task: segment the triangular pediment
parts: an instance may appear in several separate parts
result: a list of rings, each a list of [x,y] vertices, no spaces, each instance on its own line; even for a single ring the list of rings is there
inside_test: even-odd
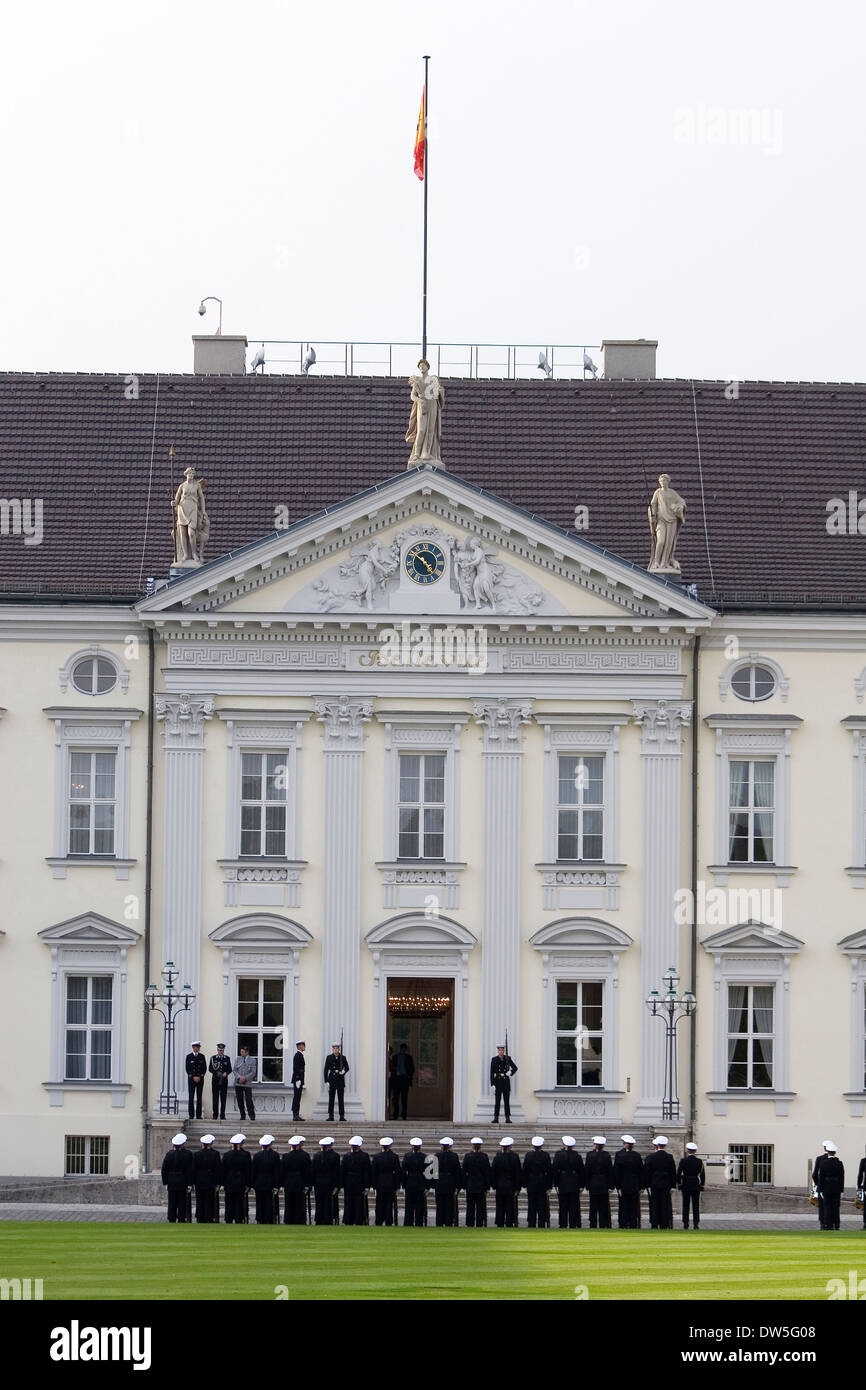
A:
[[[83,945],[134,946],[141,937],[141,933],[125,924],[118,923],[95,912],[87,912],[42,930],[38,934],[41,940],[48,944],[62,943]]]
[[[138,605],[142,616],[156,620],[254,621],[257,615],[278,615],[321,623],[370,619],[378,622],[418,615],[457,620],[509,619],[547,624],[583,617],[592,625],[706,624],[714,613],[684,590],[595,545],[434,467],[410,469],[385,483],[174,580]]]
[[[700,945],[710,953],[722,954],[726,952],[742,952],[766,955],[794,954],[800,951],[804,944],[801,940],[772,926],[749,918],[746,922],[725,928],[703,939]]]

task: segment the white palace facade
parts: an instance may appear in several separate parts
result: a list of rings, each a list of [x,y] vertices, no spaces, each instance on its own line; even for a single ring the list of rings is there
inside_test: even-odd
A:
[[[161,584],[136,603],[0,602],[0,886],[4,1069],[0,1166],[5,1174],[123,1171],[161,1156],[162,1018],[144,1009],[145,990],[171,960],[193,1001],[178,1017],[176,1086],[185,1120],[184,1054],[198,1037],[205,1055],[246,1045],[258,1060],[257,1129],[291,1132],[289,1067],[296,1040],[306,1040],[308,1136],[326,1115],[321,1065],[340,1038],[348,1059],[347,1120],[367,1134],[385,1129],[389,1048],[407,1042],[417,1064],[409,1114],[454,1125],[491,1119],[490,1058],[505,1036],[515,1062],[513,1114],[549,1134],[643,1130],[694,1136],[704,1154],[737,1153],[759,1179],[798,1184],[827,1134],[850,1163],[863,1151],[866,976],[866,618],[855,613],[722,614],[676,584],[436,468],[421,465]],[[665,1026],[646,1004],[672,965],[698,1007],[678,1028],[680,1124],[665,1120]]]

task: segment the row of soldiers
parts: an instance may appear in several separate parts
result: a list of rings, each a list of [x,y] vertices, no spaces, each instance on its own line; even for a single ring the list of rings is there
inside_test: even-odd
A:
[[[542,1136],[536,1136],[523,1160],[513,1150],[513,1138],[503,1137],[491,1161],[477,1136],[463,1159],[453,1152],[453,1139],[442,1137],[438,1155],[427,1157],[417,1136],[402,1160],[394,1151],[390,1136],[378,1140],[379,1152],[370,1158],[357,1134],[349,1140],[349,1151],[341,1157],[335,1150],[332,1136],[322,1138],[316,1155],[306,1153],[304,1136],[291,1136],[288,1150],[280,1156],[270,1133],[262,1136],[257,1154],[247,1152],[243,1133],[233,1135],[228,1153],[221,1155],[213,1148],[214,1135],[202,1136],[200,1152],[189,1152],[183,1133],[176,1135],[162,1165],[162,1180],[168,1191],[168,1221],[191,1221],[193,1190],[197,1222],[219,1221],[219,1188],[224,1191],[226,1223],[248,1221],[250,1190],[255,1196],[255,1220],[262,1225],[280,1221],[280,1191],[283,1195],[284,1224],[339,1224],[342,1193],[342,1222],[347,1225],[369,1225],[369,1192],[375,1193],[375,1225],[398,1225],[397,1194],[404,1192],[404,1226],[427,1225],[427,1191],[435,1192],[436,1226],[459,1225],[458,1193],[465,1192],[467,1227],[487,1226],[487,1193],[494,1192],[496,1227],[517,1226],[517,1194],[526,1190],[529,1227],[550,1226],[550,1192],[557,1191],[559,1228],[573,1229],[582,1226],[580,1192],[588,1191],[590,1228],[611,1227],[610,1193],[618,1192],[618,1227],[636,1229],[641,1225],[640,1194],[648,1192],[650,1226],[659,1229],[673,1228],[672,1193],[676,1187],[683,1195],[683,1227],[699,1229],[700,1199],[706,1172],[693,1142],[677,1165],[667,1149],[668,1139],[659,1135],[646,1159],[635,1151],[633,1135],[622,1135],[622,1149],[613,1157],[606,1151],[606,1136],[594,1136],[592,1150],[583,1158],[572,1135],[562,1136],[562,1148],[551,1159]]]

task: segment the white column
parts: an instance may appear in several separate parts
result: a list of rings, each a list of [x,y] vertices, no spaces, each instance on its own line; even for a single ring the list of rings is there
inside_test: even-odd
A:
[[[484,729],[483,895],[482,926],[482,1050],[479,1100],[474,1117],[476,1121],[490,1121],[495,1100],[489,1083],[489,1065],[498,1045],[504,1042],[507,1028],[509,1052],[519,1067],[520,929],[521,784],[522,774],[523,726],[530,721],[532,701],[504,700],[475,702],[475,717]],[[520,1073],[512,1081],[511,1113],[516,1122],[525,1119],[518,1097]]]
[[[178,1013],[175,1034],[175,1081],[181,1113],[185,1113],[187,1095],[182,1063],[199,1031],[199,1003],[202,912],[204,723],[212,717],[214,705],[211,696],[155,695],[156,717],[161,722],[165,743],[165,782],[162,958],[151,957],[152,981],[161,989],[161,970],[167,960],[173,961],[180,973],[175,983],[179,989],[188,982],[196,998],[188,1012]],[[156,1058],[161,1057],[161,1039],[153,1038]]]
[[[324,819],[322,935],[322,1039],[324,1054],[343,1036],[343,1047],[350,1066],[345,1093],[346,1120],[365,1119],[358,1093],[360,1058],[359,1005],[360,990],[362,775],[364,743],[363,726],[372,716],[372,701],[341,696],[336,700],[316,700],[316,715],[324,727]],[[317,1119],[327,1115],[327,1093],[323,1088],[314,1114]]]
[[[664,1090],[665,1024],[661,1018],[652,1016],[644,1001],[653,989],[663,993],[663,977],[669,966],[678,967],[680,929],[675,919],[676,891],[685,886],[681,861],[682,731],[691,721],[692,703],[660,700],[634,703],[635,723],[642,729],[643,793],[643,859],[641,949],[641,1050],[640,1097],[634,1120],[649,1123],[661,1121]],[[678,1040],[680,1053],[688,1046],[688,1035],[684,1028]],[[685,1117],[681,1099],[681,1115]]]

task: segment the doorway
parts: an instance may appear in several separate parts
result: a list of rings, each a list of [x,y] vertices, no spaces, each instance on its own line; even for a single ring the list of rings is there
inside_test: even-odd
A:
[[[453,1114],[453,1072],[454,984],[453,979],[397,977],[388,977],[386,1084],[389,1118],[397,1119],[399,1083],[394,1080],[398,1067],[397,1059],[404,1043],[414,1066],[414,1074],[408,1091],[407,1118],[451,1119]]]

